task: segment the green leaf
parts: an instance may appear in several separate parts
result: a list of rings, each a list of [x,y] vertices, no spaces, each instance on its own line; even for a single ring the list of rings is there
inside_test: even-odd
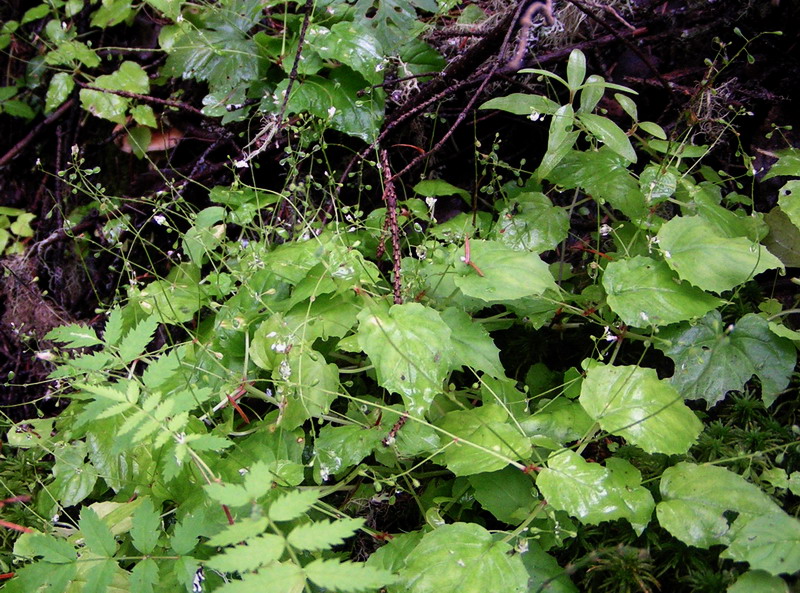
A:
[[[627,161],[633,163],[637,162],[637,157],[628,137],[622,129],[609,119],[603,116],[587,113],[581,113],[577,116],[580,121],[596,139],[605,144],[610,149]]]
[[[182,0],[145,0],[146,3],[163,13],[168,19],[176,20],[180,14]]]
[[[15,570],[14,578],[6,582],[2,590],[6,593],[28,593],[42,591],[49,593],[64,593],[77,574],[77,563],[61,564],[53,564],[42,561],[23,566]]]
[[[200,285],[200,271],[198,267],[190,264],[179,264],[173,268],[165,279],[156,281],[139,291],[132,291],[131,300],[135,301],[146,314],[157,314],[163,323],[182,323],[191,320],[203,304],[203,291]]]
[[[159,126],[152,108],[148,105],[138,105],[131,108],[130,112],[135,122],[142,126],[146,126],[152,128],[156,128]],[[146,145],[144,144],[145,147],[149,146],[149,139]]]
[[[455,523],[442,526],[424,535],[421,541],[408,555],[405,567],[400,571],[401,583],[391,590],[412,593],[485,593],[489,591],[508,593],[527,593],[528,574],[519,555],[512,554],[512,548],[507,544],[494,540],[491,533],[477,524]]]
[[[554,115],[559,109],[559,104],[541,95],[533,95],[525,93],[515,93],[502,97],[496,97],[482,104],[478,109],[495,109],[508,112],[513,114],[526,116],[535,121],[541,114],[550,115]]]
[[[677,187],[678,178],[674,171],[654,164],[651,164],[646,166],[640,175],[639,180],[641,190],[648,204],[657,204],[666,200],[674,194]]]
[[[122,336],[122,331],[124,322],[122,309],[117,305],[108,312],[108,319],[104,327],[103,334],[103,340],[106,345],[113,346],[117,344]]]
[[[76,61],[81,63],[88,68],[95,68],[100,65],[101,61],[96,52],[80,41],[72,40],[58,42],[57,48],[45,55],[45,62],[49,65],[55,65],[74,66]]]
[[[79,95],[81,102],[82,108],[97,117],[108,120],[120,125],[126,125],[126,115],[130,100],[128,98],[113,94],[91,89],[81,89]]]
[[[791,180],[784,185],[779,191],[778,205],[789,218],[796,227],[800,228],[800,180]]]
[[[342,562],[336,559],[317,559],[305,566],[304,570],[308,579],[325,589],[344,593],[376,590],[390,584],[395,581],[396,577],[387,571],[360,563]]]
[[[735,583],[727,588],[726,593],[790,593],[789,587],[786,581],[778,577],[773,576],[766,572],[760,571],[750,570],[737,579]]]
[[[722,467],[697,465],[682,462],[664,471],[660,482],[661,501],[656,508],[659,523],[674,536],[688,545],[705,548],[720,544],[729,544],[731,540],[731,512],[738,514],[736,522],[746,523],[757,517],[783,513],[766,493],[740,476]]]
[[[247,505],[254,499],[241,484],[219,483],[215,483],[205,484],[203,487],[209,497],[218,502],[233,507],[237,507]]]
[[[704,427],[695,414],[684,404],[682,395],[665,380],[660,380],[653,369],[631,366],[616,366],[593,364],[588,370],[581,387],[580,402],[588,414],[597,421],[602,429],[619,436],[650,453],[685,454]]]
[[[451,307],[441,312],[441,317],[451,330],[451,344],[454,351],[454,361],[458,364],[483,372],[492,377],[500,378],[505,376],[505,372],[499,358],[499,350],[490,336],[483,326],[461,310]]]
[[[90,22],[91,26],[95,27],[104,28],[116,25],[130,17],[133,13],[131,6],[131,0],[104,0],[101,6],[92,14],[92,18]]]
[[[540,408],[529,417],[521,421],[521,425],[526,434],[530,436],[546,436],[561,444],[580,439],[592,428],[594,422],[581,405],[563,398],[558,398],[554,400],[543,402]]]
[[[146,347],[152,340],[155,332],[158,326],[158,319],[155,314],[143,319],[133,328],[126,334],[119,346],[119,354],[124,363],[130,363],[144,353]]]
[[[383,49],[368,27],[353,21],[340,21],[332,26],[329,31],[321,27],[313,26],[309,28],[307,39],[308,47],[313,49],[321,58],[328,60],[335,60],[348,66],[358,73],[370,84],[380,84],[383,80],[383,68],[384,64]]]
[[[531,454],[531,445],[529,439],[516,427],[508,423],[508,414],[501,406],[490,404],[478,408],[448,412],[436,425],[458,438],[443,451],[444,461],[449,470],[459,476],[490,472],[504,468],[511,461],[525,458]]]
[[[356,0],[355,5],[355,21],[367,23],[374,29],[374,34],[384,48],[398,48],[410,37],[416,37],[423,27],[417,20],[416,6],[429,12],[437,12],[438,6],[434,0]]]
[[[91,570],[88,570],[86,574],[86,581],[80,593],[108,593],[108,588],[114,579],[115,572],[119,570],[117,563],[112,558],[107,558],[98,562],[92,562]]]
[[[516,525],[524,521],[539,503],[531,478],[518,469],[511,467],[506,467],[500,471],[471,475],[468,479],[474,490],[475,499],[480,503],[483,508],[491,513],[499,520],[512,525]]]
[[[357,464],[372,453],[373,449],[379,445],[383,436],[380,432],[371,428],[365,428],[357,425],[333,426],[329,424],[321,428],[318,437],[315,442],[315,451],[323,478],[335,475],[341,471]]]
[[[130,531],[133,546],[143,554],[147,555],[152,553],[156,546],[160,535],[162,531],[160,514],[155,508],[152,501],[149,497],[144,497],[141,504],[134,512]]]
[[[304,524],[294,528],[287,536],[287,542],[292,546],[301,550],[315,551],[328,549],[340,544],[350,537],[364,525],[364,518],[347,518],[333,521],[323,520]]]
[[[609,262],[603,274],[602,283],[607,295],[607,300],[610,307],[628,326],[639,327],[662,326],[702,316],[725,303],[687,282],[681,282],[669,268],[666,263],[642,256]]]
[[[67,348],[77,348],[93,346],[103,343],[98,337],[94,329],[90,327],[76,324],[57,327],[46,334],[45,339],[64,343]]]
[[[580,92],[580,106],[578,111],[582,113],[591,113],[595,108],[603,96],[607,87],[606,83],[603,77],[596,75],[591,75],[586,79],[586,83],[582,85]],[[626,97],[627,101],[632,101]]]
[[[153,593],[155,585],[159,584],[159,570],[157,562],[149,557],[139,561],[130,572],[130,585],[131,591],[135,591],[138,593]]]
[[[463,262],[456,263],[455,285],[466,295],[488,302],[508,301],[530,296],[539,296],[549,289],[557,290],[555,282],[547,264],[535,253],[516,251],[497,241],[472,240],[470,244],[470,260],[482,271],[480,272]]]
[[[607,521],[623,518],[629,521],[636,532],[640,535],[650,520],[655,504],[649,491],[641,485],[641,473],[625,460],[614,458],[607,459],[606,467],[585,461],[577,452],[566,450],[551,454],[546,467],[538,475],[536,484],[546,501],[556,509],[565,511],[588,524],[597,524]]]
[[[528,592],[533,593],[580,593],[570,579],[567,570],[559,565],[555,558],[545,552],[537,541],[527,540],[529,548],[521,556],[529,575]]]
[[[51,113],[63,103],[69,96],[74,88],[74,80],[70,74],[63,72],[59,72],[54,75],[50,82],[47,93],[45,103],[45,113]]]
[[[546,179],[550,173],[563,159],[571,150],[579,136],[579,132],[573,131],[575,114],[571,105],[562,105],[553,115],[549,129],[547,150],[536,172],[538,179]]]
[[[221,547],[252,539],[259,535],[263,534],[270,523],[266,517],[255,518],[251,517],[247,517],[237,521],[233,525],[228,525],[218,533],[212,536],[208,541],[209,546]]]
[[[444,380],[449,369],[453,351],[450,341],[451,333],[450,329],[437,312],[418,303],[410,303],[399,305],[393,305],[387,312],[376,307],[363,309],[359,315],[358,344],[370,358],[375,367],[378,383],[387,390],[401,395],[409,412],[415,416],[423,416],[430,406],[435,395],[441,392]]]
[[[251,571],[279,560],[285,549],[285,541],[283,537],[273,534],[262,534],[256,537],[248,538],[245,544],[226,549],[220,554],[214,556],[204,563],[207,568],[223,572],[232,572]]]
[[[583,84],[586,72],[586,60],[585,55],[580,49],[575,49],[570,52],[567,67],[567,79],[568,87],[571,92],[575,92]]]
[[[110,530],[93,509],[89,507],[83,507],[80,512],[79,528],[84,538],[87,549],[100,556],[112,557],[116,551],[116,543]]]
[[[663,330],[654,345],[661,350],[675,362],[675,372],[670,382],[688,399],[704,399],[710,407],[723,399],[728,391],[741,389],[754,374],[761,380],[762,399],[768,407],[788,384],[797,359],[797,353],[791,341],[772,332],[767,321],[758,315],[749,314],[726,328],[718,311],[712,311],[697,323],[692,325],[684,324]]]
[[[31,549],[36,556],[41,556],[44,562],[59,565],[73,563],[77,560],[77,553],[73,546],[65,540],[57,538],[53,536],[40,533],[32,533],[21,536],[19,540],[23,540],[27,548]],[[23,544],[23,541],[18,541],[17,545]]]
[[[721,236],[716,229],[699,216],[691,217],[675,217],[663,225],[658,233],[659,244],[666,262],[681,278],[705,290],[719,293],[733,288],[743,283],[760,273],[770,269],[783,268],[782,263],[762,246],[743,237],[730,238]]]
[[[267,566],[260,568],[258,573],[249,573],[244,575],[241,580],[228,582],[215,590],[215,593],[301,593],[305,584],[305,575],[301,567],[291,562],[279,563],[275,562]]]
[[[523,251],[531,251],[539,253],[553,249],[568,236],[569,216],[565,209],[554,205],[548,197],[538,192],[526,192],[517,195],[499,214],[498,223],[492,234],[492,238],[497,239],[514,250]]]
[[[777,206],[765,214],[764,218],[769,228],[769,232],[763,242],[769,251],[781,260],[786,267],[800,267],[800,229],[795,225],[791,221],[781,208]]]
[[[741,519],[737,519],[734,525],[734,537],[727,550],[721,553],[721,557],[749,563],[751,568],[763,570],[775,576],[782,574],[794,574],[800,570],[800,520],[781,511],[755,517],[747,522],[738,530]]]
[[[422,180],[413,187],[414,192],[423,196],[430,197],[457,195],[461,197],[468,203],[471,199],[470,193],[465,190],[455,186],[441,179]]]
[[[770,169],[763,179],[767,180],[777,176],[785,176],[800,177],[800,149],[793,148],[777,151],[778,160]]]
[[[319,500],[321,493],[317,490],[309,489],[307,490],[292,490],[284,494],[270,504],[268,511],[269,518],[274,521],[289,521],[297,518],[305,514]]]

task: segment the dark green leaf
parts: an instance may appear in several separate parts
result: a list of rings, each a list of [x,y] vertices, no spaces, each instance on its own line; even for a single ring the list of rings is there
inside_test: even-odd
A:
[[[499,350],[490,336],[481,324],[462,311],[451,307],[441,313],[442,320],[447,324],[451,331],[452,346],[454,350],[454,361],[457,365],[466,366],[478,371],[482,371],[492,377],[499,378],[504,377],[505,373],[499,358]]]
[[[483,508],[491,513],[500,521],[514,525],[518,524],[525,520],[539,503],[531,477],[512,467],[507,467],[499,471],[472,475],[468,479],[475,491],[474,495]]]
[[[499,213],[498,223],[491,237],[514,249],[530,251],[539,253],[553,249],[568,236],[569,218],[566,209],[553,205],[549,197],[537,192],[527,192],[516,195],[510,202],[508,207]]]
[[[162,530],[160,514],[155,508],[152,501],[149,497],[144,497],[141,504],[134,512],[130,531],[134,547],[145,555],[152,553],[156,546]]]

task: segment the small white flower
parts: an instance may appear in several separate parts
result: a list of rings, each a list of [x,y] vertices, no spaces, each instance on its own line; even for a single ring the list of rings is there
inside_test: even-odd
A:
[[[165,225],[166,221],[166,220],[165,216],[161,215],[155,215],[153,218],[156,223],[161,226]]]
[[[45,361],[52,361],[55,359],[55,355],[50,351],[46,350],[44,351],[37,352],[36,357],[37,359]]]
[[[336,112],[337,111],[335,106],[331,106],[327,111],[329,118],[333,118]]]
[[[240,160],[234,161],[234,166],[239,169],[247,167],[247,160],[244,159]]]
[[[613,229],[611,226],[607,224],[602,224],[599,230],[600,234],[602,237],[606,237],[612,233]]]
[[[527,118],[534,122],[541,120],[539,119],[543,119],[543,115],[540,113],[536,111],[532,111],[532,113]]]

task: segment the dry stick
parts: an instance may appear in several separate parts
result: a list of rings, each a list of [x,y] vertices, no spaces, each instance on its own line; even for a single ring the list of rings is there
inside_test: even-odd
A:
[[[304,8],[304,18],[298,39],[298,45],[293,64],[288,79],[288,83],[285,92],[282,104],[274,125],[264,127],[247,146],[251,146],[260,140],[263,136],[267,136],[255,150],[246,156],[244,160],[248,161],[265,150],[267,146],[281,126],[287,109],[292,89],[297,78],[298,74],[298,68],[308,27],[310,23],[314,0],[306,0]]]
[[[208,117],[202,111],[192,106],[182,102],[172,100],[162,99],[148,95],[119,90],[115,90],[97,87],[84,83],[78,82],[79,86],[86,89],[120,96],[157,104],[173,107],[205,117]]]
[[[401,255],[399,237],[399,229],[397,219],[397,199],[386,149],[380,150],[380,157],[385,183],[383,198],[386,203],[387,209],[387,218],[391,236],[393,255],[393,282],[394,304],[402,304],[401,285]]]
[[[552,0],[534,2],[528,7],[519,20],[521,27],[520,26],[519,40],[517,50],[513,58],[507,63],[507,68],[514,71],[519,70],[523,63],[527,48],[529,30],[533,23],[533,18],[540,13],[548,26],[552,26],[555,22],[552,9]]]
[[[674,92],[669,82],[665,80],[661,74],[651,61],[636,45],[632,43],[612,27],[604,20],[600,18],[586,8],[580,0],[567,0],[575,7],[608,31],[617,38],[639,57],[655,75],[661,84],[670,95],[670,99],[674,101]]]
[[[42,130],[46,126],[60,118],[68,109],[72,107],[75,99],[71,99],[66,102],[53,113],[41,122],[22,139],[18,142],[4,155],[0,159],[0,167],[4,166],[28,145]]]

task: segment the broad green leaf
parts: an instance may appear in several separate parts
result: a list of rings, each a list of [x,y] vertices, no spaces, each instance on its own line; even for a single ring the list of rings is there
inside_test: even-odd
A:
[[[80,512],[80,520],[78,526],[83,536],[87,549],[96,555],[108,557],[112,557],[116,550],[116,543],[113,535],[108,527],[92,508],[88,507],[83,507]]]
[[[54,74],[50,82],[47,93],[45,103],[45,113],[51,113],[63,103],[69,96],[74,88],[74,79],[69,73],[61,72]]]
[[[735,583],[726,589],[726,593],[791,593],[788,585],[786,581],[779,577],[773,576],[764,571],[750,570],[737,579]]]
[[[367,591],[373,591],[395,582],[396,577],[389,572],[372,566],[368,566],[362,563],[342,562],[336,559],[317,559],[306,565],[303,569],[308,579],[325,589],[343,593]]]
[[[235,507],[246,505],[255,500],[242,485],[236,484],[212,482],[214,483],[205,484],[203,487],[209,497],[215,501],[228,506]]]
[[[90,89],[81,89],[79,93],[82,107],[87,111],[97,117],[108,120],[121,125],[126,124],[126,114],[130,100],[128,98],[113,94]]]
[[[538,192],[526,192],[515,196],[508,206],[499,213],[498,222],[491,237],[497,239],[514,250],[535,252],[539,253],[553,249],[568,236],[569,216],[565,209],[554,205],[548,197]]]
[[[297,348],[288,353],[273,371],[272,376],[276,384],[276,394],[282,403],[282,414],[279,420],[284,429],[290,430],[299,426],[307,419],[320,416],[328,412],[331,404],[338,394],[340,388],[338,368],[334,363],[328,364],[321,353],[307,348]]]
[[[507,378],[503,374],[499,378],[483,375],[480,380],[480,395],[484,405],[489,404],[494,404],[504,408],[509,415],[518,421],[527,418],[529,410],[528,405],[528,395],[517,389],[517,381]]]
[[[68,41],[59,42],[55,50],[51,51],[45,55],[45,62],[49,65],[55,65],[74,66],[76,61],[79,62],[88,68],[95,68],[101,64],[100,58],[95,51],[82,42],[74,40],[66,40]],[[52,22],[57,23],[54,19]]]
[[[489,404],[477,408],[450,412],[436,423],[438,427],[457,437],[444,451],[443,455],[445,464],[455,475],[460,476],[494,471],[504,468],[510,460],[524,459],[530,455],[531,449],[530,441],[517,427],[510,424],[507,412],[499,405]]]
[[[28,593],[42,591],[57,593],[63,593],[74,579],[77,573],[77,562],[66,564],[53,564],[49,562],[39,561],[21,567],[15,570],[13,578],[6,581],[2,590],[6,593]]]
[[[741,389],[754,374],[760,379],[762,398],[768,407],[788,384],[797,359],[797,353],[791,341],[772,332],[768,322],[758,315],[748,314],[730,326],[724,326],[719,311],[712,311],[697,323],[692,325],[685,324],[663,329],[654,345],[661,350],[675,362],[675,373],[670,381],[686,399],[704,399],[710,407],[723,399],[728,391]]]
[[[409,37],[413,38],[425,28],[417,19],[416,7],[429,12],[437,12],[439,7],[435,0],[356,0],[355,5],[355,20],[359,22],[368,23],[374,31],[374,35],[387,50],[400,47]]]
[[[280,563],[274,562],[270,565],[260,568],[257,573],[247,573],[239,580],[232,580],[215,589],[215,593],[301,593],[306,583],[303,568],[291,562]]]
[[[800,571],[800,520],[781,511],[755,517],[739,528],[740,518],[734,524],[734,537],[727,550],[722,553],[721,557],[750,563],[751,568],[763,570],[775,576],[782,574],[793,574]]]
[[[682,462],[664,471],[660,482],[661,501],[656,508],[659,523],[674,536],[688,545],[705,548],[720,544],[731,544],[731,513],[737,513],[736,522],[746,523],[758,517],[783,513],[777,505],[759,488],[742,477],[722,467],[699,465]]]
[[[370,84],[380,84],[383,80],[383,49],[368,27],[353,21],[341,21],[333,25],[329,31],[323,27],[310,26],[307,36],[308,47],[313,49],[321,58],[328,60],[335,60],[346,65],[359,74]]]
[[[528,576],[519,555],[512,554],[512,548],[507,544],[494,540],[491,533],[477,524],[455,523],[442,526],[424,535],[421,541],[408,555],[405,567],[400,572],[401,582],[395,587],[390,587],[391,592],[424,593],[485,593],[489,591],[508,593],[522,593],[528,591],[527,582]]]
[[[172,269],[165,279],[153,282],[140,291],[132,290],[131,299],[136,302],[145,313],[158,315],[161,321],[167,323],[182,323],[191,320],[203,304],[202,294],[203,290],[200,284],[200,271],[198,267],[190,264],[179,264]]]
[[[312,522],[297,526],[288,534],[286,541],[292,546],[301,550],[316,551],[328,549],[341,544],[350,537],[364,525],[364,518],[348,518],[332,521],[323,520]]]
[[[528,540],[528,550],[521,554],[522,559],[529,576],[528,593],[580,593],[570,579],[568,571],[561,567],[554,557],[545,552],[537,541]]]
[[[637,159],[636,154],[632,146],[628,137],[622,129],[606,117],[594,114],[586,113],[581,113],[577,116],[580,121],[596,139],[603,143],[610,149],[628,162],[635,163]]]
[[[608,458],[606,467],[585,461],[577,452],[566,450],[551,454],[546,467],[538,475],[536,484],[542,495],[553,508],[564,511],[588,524],[597,524],[607,521],[623,518],[629,521],[636,532],[640,535],[650,520],[655,504],[649,491],[641,485],[641,473],[627,461],[616,458]]]
[[[182,0],[145,0],[145,2],[154,8],[160,11],[169,19],[176,20],[180,14]]]
[[[800,177],[800,149],[793,148],[777,151],[778,160],[770,169],[768,173],[764,176],[764,181],[777,176],[785,176]]]
[[[603,77],[596,75],[590,75],[586,80],[580,91],[580,106],[578,111],[582,113],[591,113],[595,108],[604,95],[606,88],[606,83]]]
[[[226,548],[223,552],[212,557],[204,563],[208,568],[223,572],[231,572],[252,571],[280,559],[285,549],[285,541],[283,537],[273,534],[262,534],[256,537],[248,538],[245,544],[235,546],[231,548]]]
[[[191,553],[195,548],[197,544],[197,539],[200,535],[205,534],[208,528],[205,524],[206,516],[203,511],[196,511],[185,516],[175,525],[170,542],[170,546],[174,552],[180,555],[185,555]],[[235,524],[232,528],[239,524]]]
[[[305,514],[320,497],[321,493],[317,490],[310,489],[308,490],[291,490],[281,496],[270,504],[268,511],[269,518],[274,521],[289,521],[297,518]]]
[[[607,295],[607,300],[610,307],[628,326],[639,327],[662,326],[702,316],[725,302],[686,282],[681,282],[669,268],[666,263],[642,256],[635,257],[609,262],[603,274],[602,283]]]
[[[696,440],[703,427],[699,419],[684,403],[681,394],[665,380],[660,380],[653,369],[631,366],[615,366],[595,364],[590,366],[581,387],[580,403],[589,415],[597,421],[602,429],[619,436],[651,453],[684,454]]]
[[[606,146],[594,151],[569,151],[558,166],[546,178],[566,189],[580,188],[597,200],[606,202],[633,220],[647,216],[648,208],[637,181],[627,169],[629,163]]]
[[[268,526],[269,522],[266,517],[255,518],[251,517],[247,517],[237,521],[233,524],[227,526],[208,540],[209,546],[225,546],[252,539],[264,532]]]
[[[441,179],[422,180],[413,187],[414,192],[423,196],[430,197],[458,195],[468,202],[471,198],[470,194],[465,190],[455,186]]]
[[[450,343],[451,331],[437,312],[418,303],[393,305],[387,312],[376,307],[363,309],[358,316],[360,323],[357,335],[359,345],[370,358],[375,367],[378,383],[387,390],[401,395],[409,413],[414,416],[423,416],[428,409],[435,395],[441,392],[444,379],[451,366],[453,348]]]
[[[582,406],[565,398],[561,397],[547,402],[543,402],[540,408],[527,418],[521,421],[521,425],[526,434],[530,436],[546,436],[561,444],[580,439],[586,435],[594,424],[594,420],[588,415]]]
[[[57,452],[55,465],[53,471],[55,479],[51,485],[49,492],[66,507],[75,505],[82,501],[90,494],[96,483],[98,477],[96,469],[90,464],[82,462],[85,454],[85,445],[83,450],[75,455],[64,452]],[[61,453],[60,458],[57,453]]]
[[[743,237],[730,238],[721,236],[712,226],[699,216],[691,217],[675,217],[663,225],[658,233],[659,244],[666,262],[683,279],[702,289],[719,293],[733,288],[747,281],[757,274],[770,269],[783,268],[782,263],[762,246]]]
[[[649,204],[657,204],[671,197],[675,192],[677,185],[677,176],[674,171],[654,164],[646,165],[639,177],[639,182],[642,193]]]
[[[151,558],[147,557],[138,562],[130,572],[130,590],[139,593],[153,593],[155,585],[159,584],[159,570],[157,562]]]
[[[764,219],[770,231],[763,242],[769,251],[781,260],[786,267],[800,267],[800,228],[793,223],[780,207],[776,207],[765,214]]]
[[[25,449],[33,447],[48,447],[47,443],[51,440],[51,435],[55,418],[38,419],[34,418],[13,425],[5,434],[8,446],[21,448]]]
[[[453,360],[456,365],[469,367],[477,371],[481,371],[492,377],[499,378],[504,377],[505,373],[499,358],[499,350],[489,334],[479,322],[475,321],[466,313],[451,306],[441,313],[441,317],[451,330],[451,344],[454,351]]]
[[[379,445],[384,435],[373,428],[365,428],[357,425],[335,426],[328,424],[320,429],[318,437],[315,441],[316,454],[323,478],[335,475],[341,471],[357,464],[372,453],[373,448]]]
[[[145,555],[152,553],[156,546],[160,534],[162,530],[160,514],[155,508],[152,501],[149,497],[144,497],[141,504],[134,512],[132,519],[132,525],[130,531],[134,547]]]
[[[456,285],[465,295],[488,302],[508,301],[530,296],[539,296],[549,289],[557,290],[555,282],[547,264],[536,254],[514,250],[498,241],[471,240],[470,245],[470,260],[479,268],[480,272],[464,262],[457,262],[456,267],[457,275],[454,280]]]
[[[554,115],[559,108],[559,104],[543,96],[519,93],[515,93],[502,97],[496,97],[482,104],[478,109],[495,109],[508,112],[513,114],[526,116],[534,120],[539,118],[542,114],[549,115]]]
[[[133,14],[133,10],[131,6],[132,0],[105,0],[98,9],[93,12],[90,24],[94,27],[104,28],[116,25],[127,19]]]
[[[475,499],[480,503],[482,507],[504,523],[515,525],[523,522],[540,502],[536,494],[531,477],[512,467],[507,467],[499,471],[471,475],[468,479],[474,490]]]
[[[77,554],[75,548],[67,541],[53,536],[37,532],[21,534],[14,547],[15,551],[18,555],[25,557],[41,556],[44,561],[51,564],[60,565],[74,563],[77,559]]]
[[[405,566],[408,555],[419,543],[424,535],[420,530],[407,533],[402,533],[395,536],[384,545],[377,549],[368,559],[366,565],[387,570],[393,573],[397,573]],[[393,592],[395,588],[390,588]]]
[[[778,205],[796,227],[800,228],[800,180],[791,180],[782,187],[779,192]],[[797,174],[800,175],[800,170]]]
[[[552,118],[549,129],[547,150],[536,172],[537,178],[546,179],[552,170],[558,165],[571,150],[579,136],[579,132],[573,131],[575,114],[571,105],[563,105],[557,109]]]
[[[567,80],[568,86],[571,92],[575,92],[584,81],[586,70],[586,60],[585,55],[580,49],[575,49],[571,51],[568,59],[567,70]]]

